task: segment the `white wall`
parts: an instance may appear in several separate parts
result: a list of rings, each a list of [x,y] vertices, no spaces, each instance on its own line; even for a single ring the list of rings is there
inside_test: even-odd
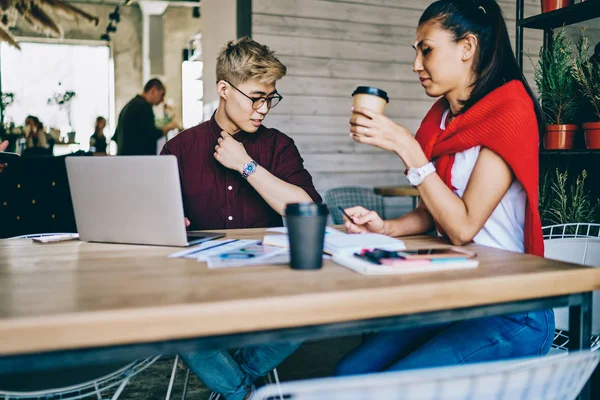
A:
[[[359,85],[372,85],[387,91],[391,99],[385,114],[415,132],[434,100],[425,95],[412,68],[414,53],[412,46],[419,17],[431,1],[387,0],[359,0],[350,2],[339,0],[253,0],[253,19],[252,36],[257,41],[271,46],[288,69],[288,74],[277,86],[285,100],[267,117],[266,125],[278,128],[295,140],[321,194],[331,187],[350,185],[376,186],[405,184],[404,165],[395,155],[353,142],[348,135],[352,91]],[[509,32],[514,38],[516,6],[514,1],[502,0],[501,4],[507,18]],[[527,31],[525,47],[537,55],[542,37],[541,32]],[[526,15],[538,14],[540,9],[539,0],[526,0]],[[530,62],[525,60],[526,71],[531,71]]]
[[[204,64],[203,70],[204,96],[205,108],[204,119],[211,118],[212,110],[216,108],[215,104],[218,99],[216,92],[216,58],[218,54],[228,41],[233,40],[237,38],[237,14],[236,0],[202,0],[201,7],[202,31],[202,56]]]

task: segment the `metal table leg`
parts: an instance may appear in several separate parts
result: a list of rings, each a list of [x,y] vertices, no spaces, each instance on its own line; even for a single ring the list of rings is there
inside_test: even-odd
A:
[[[569,341],[568,346],[569,350],[576,350],[589,349],[591,344],[591,318],[592,292],[581,294],[582,298],[582,301],[580,305],[571,306],[569,309]],[[591,378],[586,384],[582,390],[579,399],[582,400],[591,400],[591,382],[595,379]],[[598,370],[593,374],[597,377]]]

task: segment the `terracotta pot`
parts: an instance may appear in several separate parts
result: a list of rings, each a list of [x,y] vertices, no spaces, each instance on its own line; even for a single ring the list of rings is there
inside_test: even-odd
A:
[[[589,149],[600,149],[600,122],[591,122],[582,124],[585,133],[585,137],[586,147]]]
[[[544,13],[552,11],[572,5],[574,2],[574,0],[542,0],[541,5],[542,13]]]
[[[548,125],[546,133],[544,137],[544,148],[551,150],[558,150],[573,149],[575,133],[578,129],[578,125],[570,124],[565,124],[563,125]]]

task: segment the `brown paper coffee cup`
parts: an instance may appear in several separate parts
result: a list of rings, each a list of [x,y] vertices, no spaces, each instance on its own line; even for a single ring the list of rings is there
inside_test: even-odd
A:
[[[353,99],[353,104],[354,108],[363,107],[370,109],[379,113],[383,113],[388,102],[389,102],[389,98],[386,92],[380,89],[372,87],[360,86],[352,93]]]

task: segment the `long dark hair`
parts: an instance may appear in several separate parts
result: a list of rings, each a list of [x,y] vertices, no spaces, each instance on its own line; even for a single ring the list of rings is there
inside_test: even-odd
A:
[[[460,112],[464,113],[477,102],[493,90],[512,80],[518,80],[522,82],[534,105],[540,136],[545,130],[545,123],[541,108],[537,100],[518,65],[512,49],[506,24],[501,9],[495,0],[438,0],[431,4],[424,12],[419,21],[419,25],[432,21],[438,22],[441,28],[452,33],[456,42],[463,39],[470,33],[478,38],[478,51],[474,65],[474,71],[476,78],[472,86],[470,97],[462,102],[463,107]]]

